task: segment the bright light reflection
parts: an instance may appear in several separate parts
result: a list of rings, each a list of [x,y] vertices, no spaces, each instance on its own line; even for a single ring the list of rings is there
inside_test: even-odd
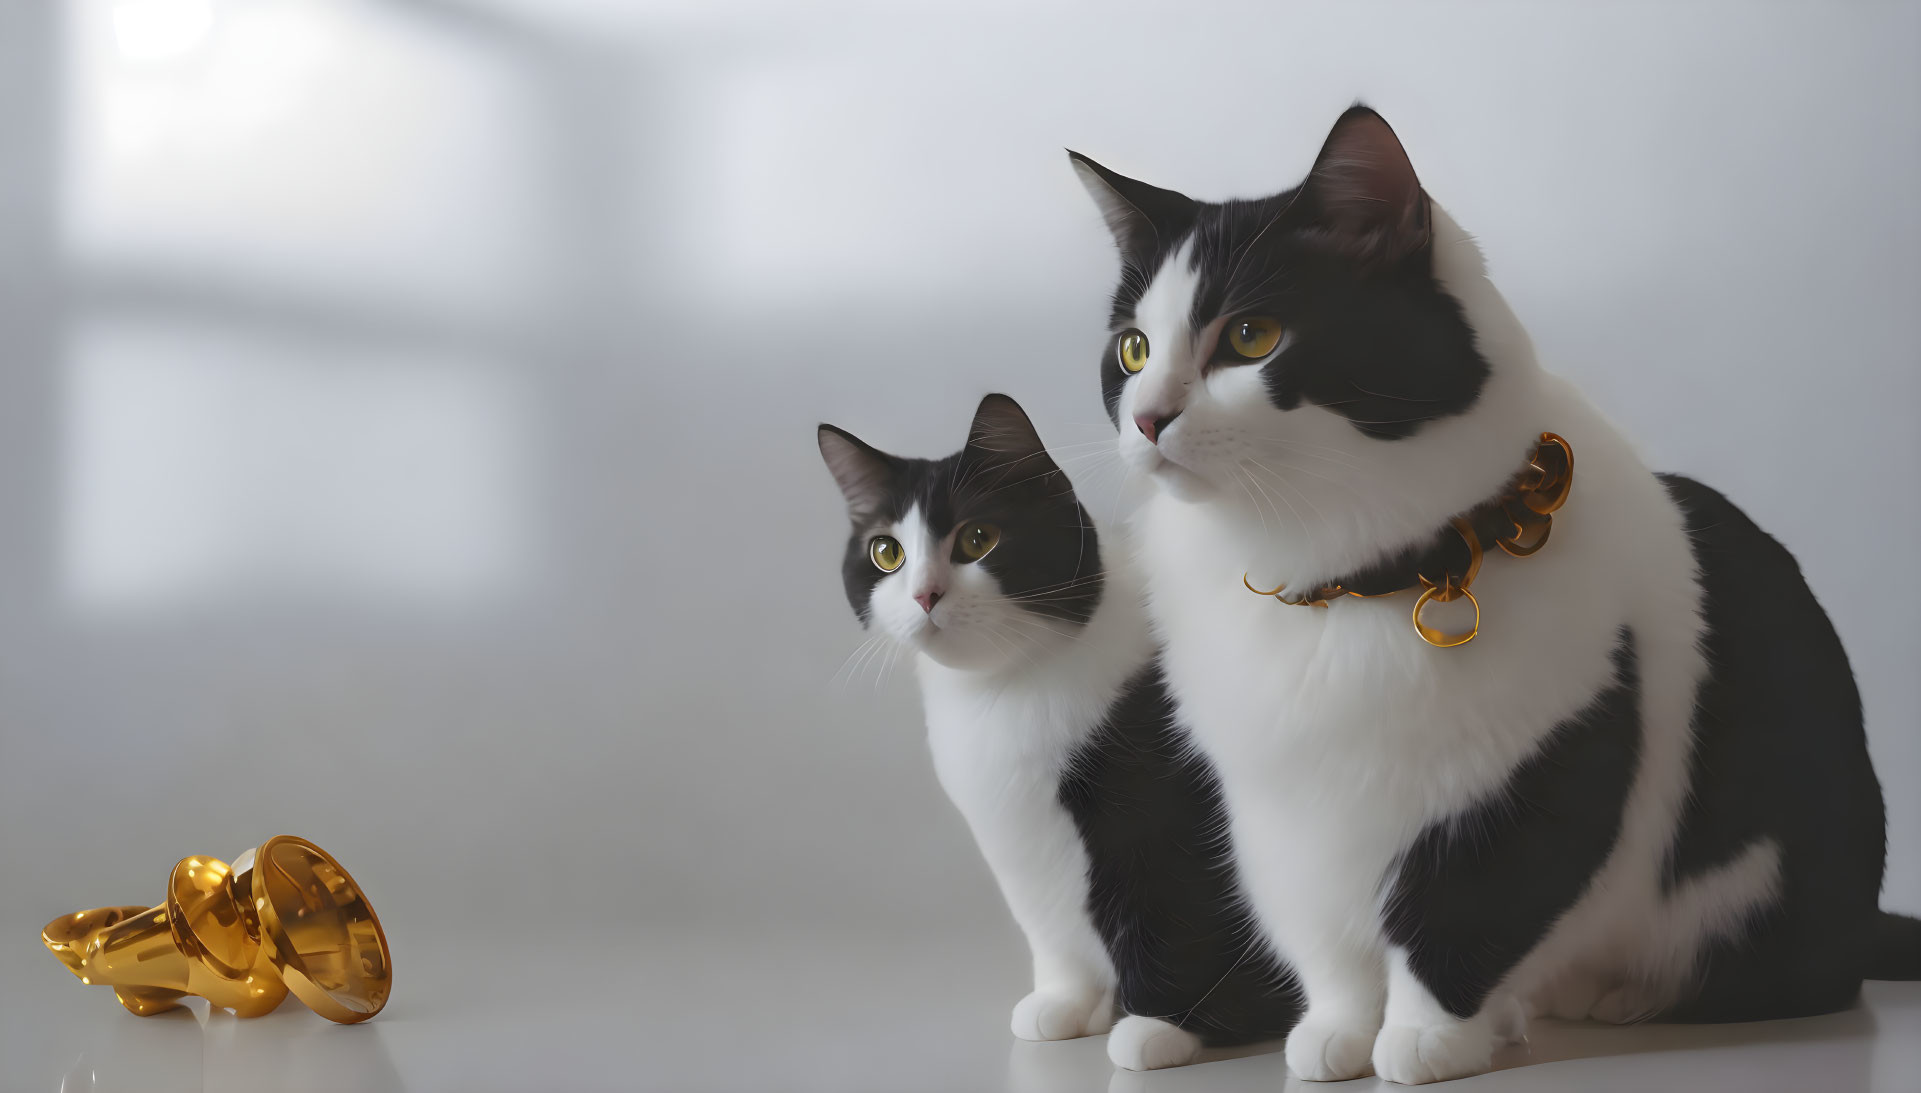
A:
[[[284,286],[323,285],[454,316],[486,315],[505,323],[525,314],[542,299],[542,249],[535,212],[546,182],[538,141],[535,86],[508,51],[392,4],[370,0],[249,0],[204,7],[212,21],[194,46],[162,64],[133,60],[123,42],[122,10],[138,25],[199,26],[182,8],[167,22],[136,0],[71,0],[63,220],[68,250],[84,267],[124,262],[222,271],[231,277],[265,278]],[[185,40],[185,30],[133,31],[135,46]],[[159,0],[155,11],[175,11],[180,0]]]
[[[119,0],[113,7],[112,16],[116,42],[122,54],[133,60],[156,60],[177,57],[190,52],[206,38],[213,25],[214,17],[211,0]]]

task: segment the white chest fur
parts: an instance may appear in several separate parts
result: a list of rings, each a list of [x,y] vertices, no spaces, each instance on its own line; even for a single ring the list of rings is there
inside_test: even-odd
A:
[[[1618,846],[1595,891],[1511,978],[1522,994],[1575,958],[1631,965],[1641,958],[1625,935],[1646,924],[1659,906],[1658,867],[1684,788],[1692,694],[1699,675],[1697,593],[1678,515],[1655,480],[1609,426],[1570,390],[1548,379],[1542,425],[1570,437],[1579,459],[1574,497],[1558,515],[1551,545],[1529,560],[1490,556],[1475,587],[1484,607],[1481,632],[1469,645],[1443,650],[1422,643],[1410,627],[1411,594],[1372,600],[1343,598],[1326,608],[1288,607],[1243,589],[1241,574],[1266,562],[1249,516],[1217,502],[1187,503],[1158,494],[1139,515],[1152,616],[1164,643],[1164,665],[1182,716],[1220,771],[1244,886],[1278,950],[1310,974],[1330,948],[1347,949],[1355,966],[1380,963],[1384,946],[1372,915],[1396,856],[1423,830],[1493,793],[1556,725],[1583,708],[1612,675],[1611,651],[1623,626],[1633,630],[1642,669],[1643,760]]]
[[[1110,566],[1100,607],[1086,626],[1063,637],[1041,655],[1005,672],[986,673],[948,668],[922,656],[918,666],[931,750],[939,781],[968,824],[1034,954],[1036,991],[1113,986],[1113,966],[1087,912],[1088,858],[1074,820],[1059,799],[1061,775],[1073,752],[1095,732],[1127,680],[1146,663],[1153,652],[1137,586],[1123,570]]]
[[[942,686],[933,672],[922,672],[930,747],[939,781],[969,825],[1013,915],[1036,953],[1038,981],[1045,973],[1037,966],[1044,958],[1064,965],[1057,974],[1094,977],[1105,983],[1112,979],[1101,944],[1086,913],[1088,860],[1072,818],[1058,800],[1060,773],[1090,727],[1083,711],[1059,708],[1046,698],[1017,687],[999,695],[964,686]]]

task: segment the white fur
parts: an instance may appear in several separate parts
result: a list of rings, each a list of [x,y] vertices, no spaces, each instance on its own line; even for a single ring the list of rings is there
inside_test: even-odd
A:
[[[1126,682],[1154,652],[1138,583],[1122,564],[1108,564],[1098,608],[1084,628],[1036,617],[1001,595],[995,581],[977,565],[951,563],[951,537],[937,540],[916,510],[889,529],[907,551],[902,569],[879,580],[870,600],[870,623],[915,651],[933,761],[941,784],[966,820],[1029,946],[1033,964],[1033,991],[1013,1008],[1012,1029],[1022,1039],[1049,1040],[1104,1033],[1112,1020],[1116,972],[1087,910],[1089,864],[1078,830],[1057,796],[1068,759],[1099,725]],[[932,588],[944,591],[932,612],[925,612],[913,597]]]
[[[929,529],[918,506],[913,506],[886,533],[901,543],[906,558],[900,569],[879,579],[869,599],[869,625],[924,656],[951,667],[993,672],[1017,661],[1040,646],[1049,645],[1068,630],[1067,625],[1039,618],[1003,596],[995,579],[977,564],[952,562],[955,528],[937,536]],[[942,593],[931,612],[924,611],[914,597],[929,590]]]
[[[1183,1066],[1195,1061],[1204,1046],[1197,1034],[1158,1018],[1130,1014],[1117,1022],[1109,1034],[1108,1053],[1111,1063],[1125,1070],[1142,1071]]]
[[[1660,868],[1683,802],[1702,627],[1694,565],[1679,512],[1619,433],[1568,384],[1538,368],[1530,340],[1488,279],[1476,245],[1436,207],[1436,274],[1465,309],[1492,373],[1475,408],[1392,443],[1366,438],[1338,413],[1308,404],[1283,415],[1268,403],[1255,367],[1202,371],[1210,336],[1187,327],[1195,281],[1183,247],[1156,276],[1130,323],[1148,334],[1151,358],[1120,394],[1120,454],[1163,484],[1138,515],[1142,562],[1171,687],[1196,740],[1221,774],[1243,884],[1260,921],[1304,984],[1308,1010],[1286,1046],[1289,1065],[1304,1079],[1346,1079],[1374,1067],[1389,1081],[1429,1081],[1483,1071],[1496,1044],[1514,1034],[1520,1009],[1570,973],[1640,986],[1636,1004],[1662,1003],[1682,987],[1702,940],[1731,928],[1775,892],[1774,873],[1760,865],[1720,870],[1670,899],[1661,895]],[[1607,682],[1620,627],[1632,628],[1642,684],[1643,755],[1616,847],[1585,895],[1502,983],[1480,1015],[1459,1022],[1433,1001],[1385,943],[1378,914],[1383,878],[1418,832],[1493,793],[1555,725],[1583,708]],[[1483,607],[1480,636],[1453,650],[1424,645],[1410,627],[1411,596],[1340,600],[1326,609],[1292,608],[1246,592],[1243,573],[1260,587],[1330,580],[1432,533],[1451,516],[1492,495],[1519,468],[1544,429],[1566,436],[1576,456],[1575,487],[1544,551],[1526,560],[1490,553],[1474,587]],[[1181,414],[1153,445],[1131,425],[1135,414]]]

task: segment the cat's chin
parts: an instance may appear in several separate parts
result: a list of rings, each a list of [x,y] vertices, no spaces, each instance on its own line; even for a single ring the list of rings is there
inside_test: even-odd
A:
[[[983,671],[1004,667],[1008,659],[1005,653],[989,642],[968,639],[966,634],[931,628],[918,635],[911,643],[912,647],[936,663],[950,669],[966,671]]]
[[[1213,484],[1193,471],[1164,458],[1150,472],[1152,478],[1161,489],[1178,500],[1189,502],[1201,501],[1213,497],[1216,491]]]

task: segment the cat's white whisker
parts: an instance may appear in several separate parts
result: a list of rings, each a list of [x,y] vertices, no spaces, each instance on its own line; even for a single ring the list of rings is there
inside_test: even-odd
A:
[[[1260,500],[1256,498],[1254,491],[1248,484],[1254,481],[1250,473],[1235,477],[1236,482],[1241,488],[1249,500],[1261,522],[1264,538],[1269,532],[1265,511],[1262,509]],[[1275,511],[1278,519],[1278,510]]]

